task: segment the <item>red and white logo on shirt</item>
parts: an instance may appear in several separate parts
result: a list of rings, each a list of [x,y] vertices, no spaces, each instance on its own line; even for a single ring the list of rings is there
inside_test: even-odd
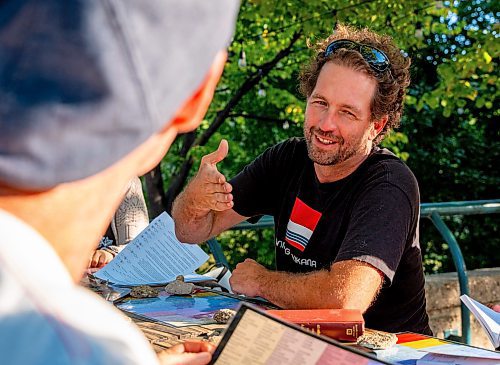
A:
[[[322,215],[322,214],[307,205],[297,197],[294,204],[290,218],[288,223],[285,237],[285,241],[302,252],[304,251]]]

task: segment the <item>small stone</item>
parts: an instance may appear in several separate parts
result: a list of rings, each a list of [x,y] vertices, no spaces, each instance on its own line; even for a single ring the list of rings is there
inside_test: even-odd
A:
[[[223,330],[216,330],[207,335],[207,341],[217,346],[222,338],[222,336]]]
[[[175,280],[177,281],[184,282],[185,282],[185,279],[183,275],[178,275]]]
[[[213,318],[217,323],[222,324],[226,324],[236,313],[236,311],[229,309],[220,309],[222,310],[218,310],[214,313]]]
[[[179,295],[187,295],[192,294],[193,291],[195,287],[196,286],[192,283],[186,283],[183,281],[176,280],[166,285],[165,290],[168,294]]]
[[[135,298],[148,298],[157,297],[160,291],[160,289],[151,287],[152,286],[145,285],[141,285],[143,286],[138,286],[133,288],[130,293],[129,295]]]
[[[380,350],[387,349],[393,346],[397,343],[397,336],[391,333],[380,331],[375,330],[365,329],[364,334],[357,338],[357,344],[364,347],[375,350]]]

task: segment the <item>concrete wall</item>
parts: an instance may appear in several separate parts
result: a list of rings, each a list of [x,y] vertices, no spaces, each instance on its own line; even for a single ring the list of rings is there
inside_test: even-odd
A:
[[[461,336],[460,295],[458,277],[456,273],[446,273],[426,276],[426,286],[427,310],[430,317],[430,324],[435,336],[441,338],[445,337],[446,331],[451,332],[456,332],[457,335]],[[500,304],[500,267],[498,268],[493,268],[468,271],[470,297],[484,304]],[[490,349],[494,349],[484,331],[475,317],[470,314],[472,345]]]

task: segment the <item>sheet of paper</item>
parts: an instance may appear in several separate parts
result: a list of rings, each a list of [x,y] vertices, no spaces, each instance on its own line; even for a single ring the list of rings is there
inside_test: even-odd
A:
[[[206,275],[204,275],[193,273],[189,274],[182,275],[184,276],[184,280],[185,282],[196,283],[204,281],[215,281],[213,277]]]
[[[451,355],[431,354],[427,354],[422,358],[416,361],[416,365],[498,365],[498,361],[490,359],[484,359],[471,357],[455,356]]]
[[[494,348],[500,347],[500,313],[496,312],[489,308],[466,295],[462,295],[460,298],[463,302],[473,314],[480,323],[483,328],[486,332]]]
[[[154,220],[109,263],[105,267],[94,274],[98,278],[117,285],[130,285],[159,284],[175,280],[176,276],[190,274],[208,259],[208,255],[197,245],[181,243],[175,236],[174,221],[165,211]]]
[[[396,345],[391,348],[384,350],[375,350],[376,355],[377,353],[377,358],[392,363],[415,364],[417,359],[423,358],[426,354],[413,348],[401,345]],[[410,358],[415,362],[407,362]]]
[[[500,360],[500,353],[479,348],[475,347],[461,345],[455,344],[446,344],[444,345],[436,346],[429,348],[424,348],[423,351],[434,354],[446,355],[461,356],[471,358],[478,358],[496,360],[498,363]]]

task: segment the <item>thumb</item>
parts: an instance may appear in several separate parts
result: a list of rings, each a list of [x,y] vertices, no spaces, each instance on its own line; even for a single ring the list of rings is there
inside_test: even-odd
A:
[[[228,144],[227,140],[223,139],[222,139],[219,145],[217,150],[205,156],[204,157],[204,162],[207,163],[214,164],[214,165],[223,160],[228,154],[229,147]]]

